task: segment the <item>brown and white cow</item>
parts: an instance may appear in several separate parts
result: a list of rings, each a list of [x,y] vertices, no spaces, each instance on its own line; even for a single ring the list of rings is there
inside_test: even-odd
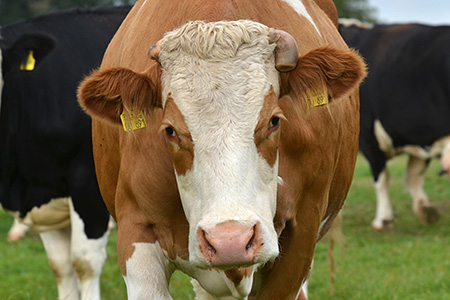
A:
[[[297,299],[310,270],[316,243],[325,233],[342,206],[351,182],[358,145],[359,103],[357,86],[365,75],[365,66],[360,57],[346,47],[333,22],[316,3],[330,7],[332,1],[291,0],[177,1],[145,0],[136,4],[111,42],[100,68],[83,81],[79,89],[79,101],[93,119],[93,141],[98,179],[105,202],[118,224],[118,255],[130,299],[170,299],[168,283],[173,270],[179,269],[192,277],[198,299]]]

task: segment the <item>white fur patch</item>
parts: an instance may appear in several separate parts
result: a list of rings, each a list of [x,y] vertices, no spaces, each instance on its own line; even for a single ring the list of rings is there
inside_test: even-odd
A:
[[[249,277],[244,277],[242,281],[236,286],[226,275],[223,270],[209,269],[203,269],[195,267],[187,261],[177,258],[174,262],[178,269],[196,280],[193,281],[196,292],[200,290],[200,295],[205,295],[205,298],[209,294],[215,297],[214,299],[245,299],[250,294],[253,284],[253,274]],[[254,272],[257,271],[260,265],[256,264],[253,269]],[[197,295],[198,299],[203,299],[198,294]],[[195,287],[195,282],[199,285]]]
[[[135,249],[132,256],[126,261],[126,270],[127,274],[124,278],[126,284],[128,297],[129,300],[154,299],[163,300],[172,300],[168,288],[170,274],[168,261],[164,255],[159,243],[134,243],[133,245]]]
[[[379,120],[375,120],[374,125],[374,133],[379,145],[380,150],[381,150],[385,153],[387,157],[391,157],[395,156],[396,152],[394,148],[392,139],[386,131],[383,126]]]
[[[19,220],[24,224],[28,226],[37,232],[42,232],[51,230],[60,229],[66,227],[70,225],[70,219],[69,198],[56,198],[43,205],[39,207],[34,207],[23,219]],[[12,214],[18,217],[18,213],[14,213]]]
[[[375,183],[375,188],[377,199],[377,203],[376,214],[375,218],[372,222],[373,228],[378,229],[383,229],[385,225],[384,222],[393,220],[393,210],[390,202],[389,195],[389,175],[386,167],[379,175],[378,179]]]
[[[71,201],[69,201],[71,226],[72,231],[71,238],[71,259],[79,280],[82,299],[100,300],[100,277],[103,266],[107,256],[106,249],[109,233],[107,229],[103,236],[97,239],[89,239],[85,233],[85,226],[83,221],[75,210]]]
[[[307,11],[305,6],[304,5],[301,0],[281,0],[287,3],[300,15],[306,18],[314,27],[320,36],[321,36],[321,34],[318,28],[314,22],[311,16]]]
[[[209,270],[207,275],[202,277],[202,284],[197,280],[194,279],[190,281],[193,285],[198,300],[203,299],[207,300],[212,299],[230,300],[241,299],[247,299],[252,287],[252,277],[247,277],[243,279],[241,283],[237,286],[227,277],[223,271],[213,271]],[[204,285],[207,288],[203,288]]]
[[[80,299],[80,293],[78,285],[78,279],[72,265],[70,256],[71,246],[70,238],[71,234],[70,227],[42,232],[41,231],[40,236],[42,241],[48,258],[49,264],[54,273],[57,274],[58,295],[58,299],[76,300]]]
[[[84,231],[84,223],[74,209],[70,198],[64,198],[59,201],[52,200],[54,205],[66,205],[70,215],[67,219],[71,222],[71,226],[68,225],[63,228],[58,228],[54,229],[48,226],[48,230],[40,233],[49,261],[50,265],[57,276],[58,288],[58,299],[66,299],[70,300],[85,299],[100,300],[100,285],[99,281],[101,272],[106,256],[106,245],[109,231],[106,231],[104,235],[97,239],[88,239]],[[51,213],[50,206],[47,206],[46,214]]]
[[[375,120],[374,127],[374,133],[379,145],[380,150],[384,152],[389,159],[401,153],[406,153],[413,156],[426,160],[434,158],[439,157],[444,153],[445,146],[450,143],[450,135],[435,141],[430,147],[424,148],[419,146],[413,145],[406,145],[402,147],[394,148],[393,141],[389,134],[388,134],[379,120]]]

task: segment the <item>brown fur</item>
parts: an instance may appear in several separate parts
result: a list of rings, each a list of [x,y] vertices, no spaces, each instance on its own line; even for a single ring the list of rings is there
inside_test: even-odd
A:
[[[277,102],[287,120],[282,120],[279,147],[279,174],[284,180],[278,191],[277,210],[274,222],[278,233],[281,252],[275,262],[263,270],[261,287],[251,299],[294,300],[299,287],[309,274],[316,243],[327,230],[342,206],[351,183],[358,145],[359,123],[359,102],[357,86],[365,74],[363,61],[353,52],[349,51],[322,4],[331,1],[303,1],[322,35],[320,37],[311,23],[298,15],[286,2],[269,0],[223,0],[176,1],[148,0],[145,7],[141,7],[143,0],[136,4],[110,44],[99,71],[87,78],[81,86],[79,94],[81,104],[93,118],[93,146],[99,185],[106,204],[118,224],[118,252],[123,274],[126,274],[125,261],[133,254],[133,242],[159,242],[172,258],[179,257],[187,259],[188,225],[181,206],[173,171],[173,161],[162,131],[163,115],[160,103],[160,68],[157,62],[146,57],[149,47],[162,38],[163,34],[191,20],[213,21],[239,19],[250,19],[288,32],[297,40],[300,57],[299,64],[293,72],[283,75],[281,83],[282,97]],[[129,134],[117,126],[118,114],[123,111],[123,107],[142,110],[152,121],[152,125]],[[305,95],[308,90],[323,86],[331,100],[328,105],[306,109]],[[328,216],[328,220],[319,234],[319,224]],[[264,114],[266,124],[271,114]],[[128,68],[130,72],[112,68]]]
[[[336,27],[337,29],[339,25],[338,22],[338,15],[337,10],[332,0],[314,0],[314,1],[325,13],[330,19]]]
[[[297,101],[294,104],[297,110],[303,111],[308,108],[306,105],[306,96],[313,90],[322,89],[330,101],[341,98],[344,94],[358,86],[359,83],[353,79],[358,78],[363,78],[366,74],[365,64],[361,58],[348,50],[344,51],[329,47],[324,47],[310,51],[304,56],[300,58],[296,69],[289,75],[288,84],[284,85],[289,89],[289,93],[297,95]]]
[[[166,139],[168,143],[168,147],[172,155],[177,174],[184,175],[192,168],[194,157],[194,148],[191,135],[182,115],[175,103],[173,99],[169,97],[166,102],[164,111],[165,113],[165,118],[163,121],[163,129],[168,126],[176,128],[178,131],[176,132],[174,137],[166,135]]]
[[[276,150],[278,147],[280,136],[280,126],[272,130],[269,128],[271,119],[275,116],[280,118],[280,121],[284,116],[281,110],[278,105],[278,100],[272,88],[271,88],[266,98],[262,109],[260,113],[259,122],[256,128],[254,136],[255,138],[255,143],[259,153],[268,163],[272,168],[276,162],[277,156],[277,152]]]

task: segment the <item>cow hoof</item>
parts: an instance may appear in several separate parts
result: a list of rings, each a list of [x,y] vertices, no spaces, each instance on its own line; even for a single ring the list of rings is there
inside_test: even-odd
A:
[[[12,233],[7,236],[7,241],[10,242],[15,242],[20,240],[25,236],[22,234],[16,233]]]
[[[422,222],[427,225],[431,225],[436,223],[439,221],[440,217],[438,211],[432,206],[421,206],[418,212],[418,216],[421,221]]]
[[[388,230],[393,228],[393,220],[384,220],[380,223],[381,222],[375,222],[375,220],[372,224],[372,229],[376,231],[383,231]]]

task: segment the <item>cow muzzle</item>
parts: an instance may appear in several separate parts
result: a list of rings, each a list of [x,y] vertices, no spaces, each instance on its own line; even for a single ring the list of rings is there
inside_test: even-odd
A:
[[[199,227],[197,234],[200,252],[213,267],[226,269],[234,267],[245,267],[254,264],[262,246],[261,229],[259,222],[254,225],[250,226],[243,225],[235,221],[228,221],[217,225],[209,230],[205,230]]]

